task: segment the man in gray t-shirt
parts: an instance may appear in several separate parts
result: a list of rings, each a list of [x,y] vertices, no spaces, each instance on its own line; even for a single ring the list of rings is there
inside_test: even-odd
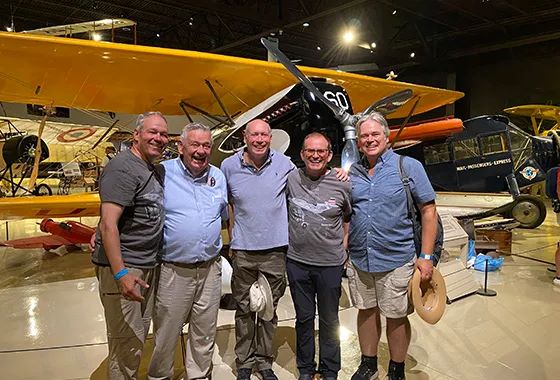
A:
[[[157,256],[161,245],[163,226],[163,171],[160,165],[154,165],[168,142],[168,133],[167,124],[161,113],[149,112],[139,116],[133,138],[133,144],[130,150],[122,152],[109,162],[100,179],[101,216],[96,235],[96,249],[92,256],[99,282],[99,293],[104,308],[108,340],[108,379],[136,379],[140,362],[144,342],[147,335],[152,314],[155,288],[152,282],[157,278],[156,273]]]
[[[337,180],[335,172],[326,167],[332,158],[331,144],[327,137],[319,133],[312,133],[305,137],[301,153],[305,168],[289,173],[287,185],[289,213],[288,217],[289,235],[289,242],[286,267],[293,301],[296,312],[297,356],[297,364],[301,379],[312,379],[317,371],[326,379],[336,379],[340,366],[340,347],[338,309],[341,292],[341,282],[344,264],[347,258],[344,242],[351,210],[351,183]],[[316,306],[319,314],[319,368],[315,360],[314,324]]]

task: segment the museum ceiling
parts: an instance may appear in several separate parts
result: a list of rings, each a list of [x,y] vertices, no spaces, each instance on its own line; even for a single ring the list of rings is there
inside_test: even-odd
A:
[[[1,0],[0,5],[0,28],[13,27],[17,31],[110,18],[126,18],[137,22],[136,30],[126,28],[115,33],[115,42],[133,43],[135,33],[138,44],[211,52],[229,55],[265,59],[266,52],[259,42],[259,37],[268,36],[278,38],[280,47],[290,58],[299,64],[322,67],[344,66],[360,70],[366,64],[366,71],[384,73],[409,67],[439,65],[480,56],[494,57],[506,54],[547,54],[558,49],[560,12],[560,1],[534,0],[283,0],[76,0]],[[354,40],[344,43],[340,37],[348,30],[354,31]],[[112,34],[105,32],[104,39],[110,39]]]

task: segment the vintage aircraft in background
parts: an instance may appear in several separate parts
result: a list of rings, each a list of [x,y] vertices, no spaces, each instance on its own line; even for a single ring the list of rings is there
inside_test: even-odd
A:
[[[0,242],[0,246],[11,247],[20,249],[37,248],[42,248],[48,251],[63,246],[75,246],[89,243],[92,236],[95,232],[95,229],[81,223],[74,221],[56,222],[51,219],[43,219],[40,224],[40,230],[51,235],[45,235],[12,240]]]
[[[557,131],[560,125],[560,107],[551,105],[522,105],[503,109],[506,113],[517,116],[529,117],[531,121],[531,125],[535,136],[548,136],[551,131]]]
[[[509,121],[507,117],[499,115],[481,116],[464,121],[464,131],[443,139],[437,139],[403,149],[399,153],[414,157],[423,162],[429,177],[436,191],[444,191],[474,193],[485,193],[485,197],[493,197],[490,193],[509,192],[513,197],[512,201],[494,210],[493,213],[507,215],[519,221],[523,227],[533,228],[541,224],[546,216],[546,208],[541,198],[528,195],[520,195],[520,190],[545,179],[547,170],[560,164],[560,141],[554,131],[550,137],[532,136],[525,132]]]
[[[115,112],[134,113],[157,110],[166,115],[201,114],[216,121],[213,133],[218,149],[213,160],[218,161],[240,146],[239,135],[247,122],[254,117],[266,117],[277,131],[283,128],[283,143],[288,135],[286,150],[288,154],[301,146],[298,134],[320,129],[335,138],[339,156],[343,152],[341,118],[351,122],[342,126],[351,128],[357,117],[351,114],[357,110],[387,109],[387,118],[403,118],[425,112],[455,101],[463,96],[463,93],[324,69],[301,67],[307,77],[316,78],[311,86],[299,77],[301,83],[294,85],[295,79],[281,64],[205,53],[63,38],[27,35],[1,32],[0,37],[0,101]],[[93,215],[95,211],[86,206],[98,202],[97,196],[84,194],[49,200],[32,198],[28,201],[31,207],[23,206],[22,199],[0,200],[0,219],[15,218],[19,215],[31,218],[71,215],[76,216]],[[440,129],[436,128],[429,135],[436,137],[439,130],[444,136],[461,128],[457,122],[450,128],[447,121]],[[319,123],[319,118],[324,118],[329,122]],[[423,132],[416,130],[416,138]],[[75,208],[68,207],[71,201]]]
[[[55,122],[4,117],[0,117],[0,183],[2,183],[2,194],[11,196],[28,194],[41,195],[52,195],[52,187],[54,183],[60,190],[65,186],[59,185],[75,180],[89,181],[93,183],[98,174],[96,170],[105,155],[104,151],[105,147],[112,144],[107,142],[111,128],[88,125],[81,125]],[[38,182],[34,186],[30,186],[30,174],[36,165]],[[37,154],[37,145],[41,140],[41,151]],[[41,138],[37,135],[42,127]],[[40,153],[40,160],[34,159]]]

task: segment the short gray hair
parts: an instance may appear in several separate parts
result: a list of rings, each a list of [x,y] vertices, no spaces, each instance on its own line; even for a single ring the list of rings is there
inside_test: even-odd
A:
[[[187,124],[183,129],[180,138],[182,142],[186,140],[187,136],[188,133],[195,130],[200,130],[211,134],[211,129],[207,126],[203,124],[195,122],[194,122]]]
[[[361,116],[356,125],[356,132],[358,137],[359,137],[361,125],[367,121],[373,121],[379,123],[383,128],[385,137],[389,137],[390,133],[390,129],[386,120],[382,114],[378,112],[374,111],[372,112]]]
[[[162,118],[165,122],[167,125],[167,121],[166,119],[161,112],[157,111],[150,111],[138,115],[136,122],[135,129],[136,131],[140,131],[143,128],[145,120],[153,116],[158,116]]]

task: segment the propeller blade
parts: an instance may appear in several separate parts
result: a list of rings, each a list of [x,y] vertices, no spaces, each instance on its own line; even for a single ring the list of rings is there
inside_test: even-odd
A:
[[[273,44],[267,39],[263,37],[261,38],[261,42],[270,53],[293,75],[310,91],[323,103],[330,108],[337,118],[344,124],[346,124],[346,120],[352,116],[346,112],[343,108],[339,107],[324,97],[324,96],[317,88],[284,54],[279,50],[277,46]]]
[[[413,96],[413,91],[410,89],[406,89],[387,96],[375,102],[361,113],[365,115],[375,111],[380,113],[386,115],[393,112],[408,102]]]
[[[42,150],[41,141],[42,136],[46,122],[47,116],[46,112],[41,121],[38,132],[38,138],[37,143],[34,154],[34,162],[28,186],[31,191],[35,186],[38,175],[39,163],[40,163]]]

